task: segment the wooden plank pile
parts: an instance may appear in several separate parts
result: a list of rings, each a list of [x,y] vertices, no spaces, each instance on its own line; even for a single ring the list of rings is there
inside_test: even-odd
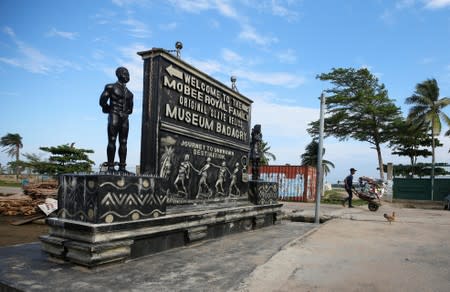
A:
[[[54,198],[56,198],[57,194],[57,189],[58,187],[57,182],[42,182],[44,183],[31,184],[27,186],[24,187],[24,194],[29,196],[33,199],[44,199],[49,197]]]
[[[57,198],[57,183],[49,182],[33,184],[24,187],[23,194],[19,194],[3,196],[0,196],[0,214],[11,216],[23,215],[27,216],[43,212],[39,209],[38,205],[44,203],[46,198]]]
[[[19,197],[15,195],[7,198],[0,197],[0,214],[10,216],[22,215],[26,216],[36,214],[39,208],[37,206],[45,200],[32,200],[31,198],[24,196]]]

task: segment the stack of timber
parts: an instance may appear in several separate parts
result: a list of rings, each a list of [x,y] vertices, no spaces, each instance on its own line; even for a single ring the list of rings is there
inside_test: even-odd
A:
[[[0,212],[2,215],[13,216],[22,215],[26,216],[35,214],[39,211],[37,206],[43,202],[43,200],[32,200],[30,197],[21,195],[21,196],[14,195],[6,198],[0,196]]]
[[[34,215],[41,212],[38,205],[44,203],[46,198],[57,198],[57,183],[49,182],[32,184],[24,187],[23,194],[8,195],[4,195],[0,196],[0,214],[10,216],[16,216],[21,215],[25,216]]]
[[[45,182],[41,183],[31,184],[29,185],[24,187],[24,194],[29,196],[33,199],[41,199],[52,198],[56,198],[57,194],[57,189],[58,187],[57,182]]]

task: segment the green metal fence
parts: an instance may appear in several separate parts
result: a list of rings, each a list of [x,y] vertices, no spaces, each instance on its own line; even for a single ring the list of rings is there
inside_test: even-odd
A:
[[[394,178],[393,183],[393,198],[396,199],[421,200],[431,200],[431,179],[427,178],[419,179],[421,178]],[[440,178],[434,180],[434,190],[433,201],[443,201],[443,198],[450,194],[450,179],[444,178],[446,179]]]

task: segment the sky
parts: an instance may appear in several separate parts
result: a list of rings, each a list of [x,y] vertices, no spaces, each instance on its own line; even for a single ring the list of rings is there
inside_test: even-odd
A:
[[[135,53],[156,47],[173,51],[176,41],[182,41],[181,59],[231,87],[230,76],[237,76],[236,85],[240,93],[253,100],[251,125],[261,124],[263,137],[277,158],[272,164],[300,164],[300,156],[311,139],[306,130],[310,122],[319,119],[320,94],[332,85],[316,78],[318,74],[330,72],[334,68],[368,68],[386,87],[390,97],[406,116],[410,107],[403,101],[413,94],[416,84],[430,78],[437,79],[441,97],[450,96],[450,0],[241,0],[175,0],[155,1],[133,0],[41,0],[37,1],[15,0],[0,0],[0,136],[16,132],[23,137],[23,152],[48,157],[38,148],[75,142],[75,147],[94,150],[90,157],[98,166],[106,160],[107,120],[98,103],[105,84],[115,82],[115,69],[122,65],[129,69],[131,80],[128,86],[135,96],[133,113],[130,117],[127,164],[130,169],[139,164],[143,81],[143,60]],[[376,152],[369,143],[351,140],[341,141],[327,137],[323,143],[326,152],[324,158],[336,164],[325,180],[333,183],[344,178],[352,166],[358,170],[357,175],[378,177]],[[444,147],[437,148],[436,162],[448,162],[450,138],[441,136]],[[391,155],[391,150],[383,147],[384,162],[409,164],[407,158]],[[3,166],[13,158],[0,151],[0,162]]]

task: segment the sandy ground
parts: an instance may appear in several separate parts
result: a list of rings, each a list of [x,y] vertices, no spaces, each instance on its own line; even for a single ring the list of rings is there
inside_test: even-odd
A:
[[[278,253],[263,265],[259,266],[241,285],[239,291],[449,291],[450,283],[450,211],[401,208],[385,203],[378,212],[370,212],[361,207],[350,210],[343,208],[338,217],[324,224],[314,233],[307,237],[293,243],[287,248]],[[396,212],[396,221],[389,225],[382,214]]]
[[[38,241],[38,236],[48,233],[48,228],[45,224],[29,223],[18,226],[11,225],[10,223],[19,220],[27,218],[23,216],[6,216],[0,215],[0,247],[8,246],[17,244],[28,243]]]
[[[27,243],[38,241],[38,237],[43,234],[48,234],[48,227],[44,224],[43,220],[39,220],[39,224],[35,223],[28,223],[23,225],[17,226],[12,225],[9,223],[28,218],[24,216],[8,216],[0,215],[0,247],[18,244]],[[0,199],[9,199],[20,198],[24,196],[21,188],[13,187],[0,187]]]

